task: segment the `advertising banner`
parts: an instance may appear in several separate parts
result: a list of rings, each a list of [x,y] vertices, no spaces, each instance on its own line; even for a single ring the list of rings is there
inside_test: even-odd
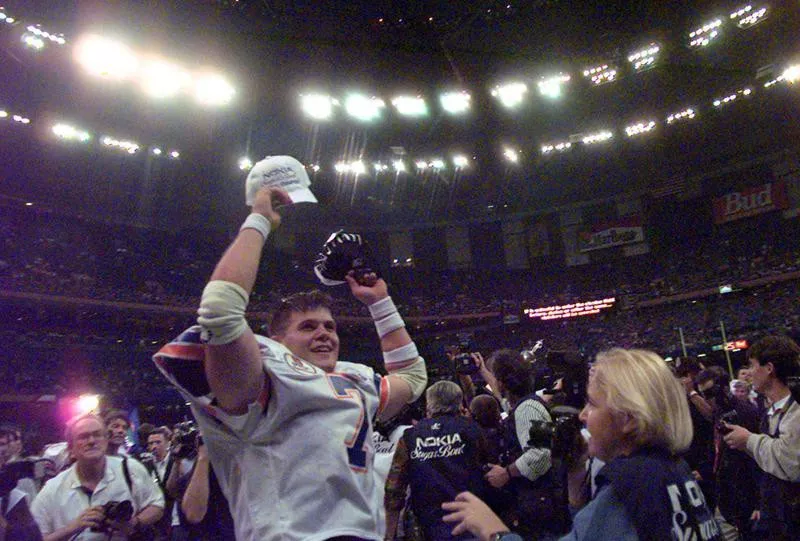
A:
[[[713,215],[715,224],[722,224],[776,210],[788,209],[788,199],[786,185],[782,182],[775,182],[753,187],[744,188],[739,191],[730,192],[713,200]]]
[[[626,218],[622,218],[618,220],[601,224],[595,224],[591,230],[583,230],[578,232],[578,247],[580,252],[588,252],[601,249],[630,244],[639,243],[644,242],[644,230],[639,216],[631,216]]]

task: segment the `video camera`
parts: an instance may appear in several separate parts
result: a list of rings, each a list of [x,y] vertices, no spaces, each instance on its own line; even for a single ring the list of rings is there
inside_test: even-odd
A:
[[[179,446],[174,448],[173,453],[174,457],[183,459],[193,457],[197,452],[198,439],[199,431],[196,425],[191,421],[186,421],[175,425],[173,431],[173,445]]]
[[[584,356],[576,351],[556,350],[549,350],[544,354],[540,353],[544,348],[541,339],[534,347],[521,353],[524,360],[527,356],[536,379],[536,388],[544,388],[544,394],[554,395],[552,402],[557,405],[569,406],[578,410],[582,409],[586,401],[586,388],[588,381],[589,366]],[[560,380],[560,389],[555,388]]]
[[[447,347],[448,351],[453,354],[452,362],[454,371],[460,375],[471,375],[478,372],[478,368],[472,358],[471,354],[478,351],[478,349],[471,337],[465,336],[460,339],[458,343]]]
[[[29,458],[6,463],[0,470],[0,497],[6,497],[16,486],[21,479],[28,478],[38,481],[44,478],[47,474],[47,465],[52,463],[49,459],[41,458]]]
[[[583,425],[579,418],[579,410],[570,406],[555,406],[551,411],[552,422],[532,420],[529,430],[529,437],[527,448],[545,448],[550,449],[554,457],[569,460],[577,451],[575,443],[580,434]]]
[[[133,513],[133,506],[130,500],[122,501],[109,501],[103,505],[104,518],[102,524],[98,527],[92,527],[90,531],[100,533],[109,533],[113,530],[112,523],[117,524],[123,524],[131,520]]]

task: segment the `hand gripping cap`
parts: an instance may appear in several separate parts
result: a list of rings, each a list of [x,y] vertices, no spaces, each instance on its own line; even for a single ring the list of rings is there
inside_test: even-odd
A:
[[[346,283],[345,277],[351,270],[355,272],[357,281],[366,274],[372,273],[379,274],[368,245],[360,234],[346,233],[341,229],[331,235],[325,243],[314,264],[314,271],[322,284],[330,286],[340,285]]]

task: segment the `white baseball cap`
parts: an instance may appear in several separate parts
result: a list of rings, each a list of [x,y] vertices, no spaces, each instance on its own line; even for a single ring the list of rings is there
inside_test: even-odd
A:
[[[275,187],[285,189],[293,203],[305,202],[318,203],[317,199],[309,188],[311,183],[304,166],[295,158],[288,156],[267,156],[252,167],[246,179],[246,205],[252,206],[257,192],[264,186]]]

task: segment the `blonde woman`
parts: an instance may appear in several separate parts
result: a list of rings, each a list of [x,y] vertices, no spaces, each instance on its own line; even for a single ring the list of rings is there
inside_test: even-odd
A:
[[[597,489],[591,501],[575,515],[571,532],[563,540],[658,540],[681,539],[720,540],[719,529],[689,468],[678,455],[687,449],[692,439],[692,425],[684,389],[661,358],[651,351],[612,349],[598,355],[590,375],[588,387],[588,402],[579,417],[589,431],[588,454],[605,462],[596,479]],[[454,534],[469,531],[484,541],[518,539],[484,503],[470,493],[460,493],[455,501],[443,504],[443,508],[451,513],[443,519],[455,524]]]

